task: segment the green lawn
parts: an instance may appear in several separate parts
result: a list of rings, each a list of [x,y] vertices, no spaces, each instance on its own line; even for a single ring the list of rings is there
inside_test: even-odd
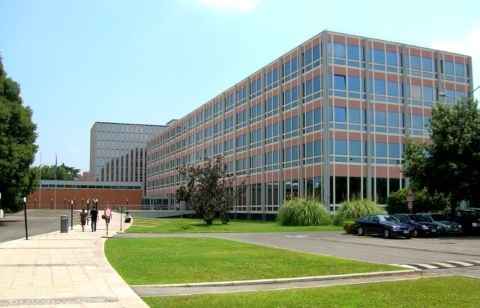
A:
[[[423,307],[479,307],[479,300],[480,280],[471,278],[454,276],[447,277],[367,284],[361,285],[339,286],[316,288],[285,290],[220,294],[170,297],[144,297],[143,300],[151,307]]]
[[[391,266],[298,252],[214,238],[139,238],[129,239],[113,238],[106,241],[105,252],[108,260],[121,276],[131,285],[203,282],[279,278],[356,273],[397,270],[401,268]]]
[[[334,226],[316,226],[304,227],[280,226],[277,222],[271,221],[234,220],[231,220],[229,224],[225,225],[216,219],[212,225],[206,225],[201,219],[179,218],[152,218],[134,217],[134,224],[125,232],[132,233],[197,233],[230,232],[293,232],[316,231],[339,231],[344,229],[342,227]]]

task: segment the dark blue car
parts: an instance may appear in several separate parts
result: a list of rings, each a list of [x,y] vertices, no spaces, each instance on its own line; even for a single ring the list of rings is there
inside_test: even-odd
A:
[[[406,224],[399,221],[398,219],[391,215],[366,215],[356,221],[355,226],[358,235],[371,234],[377,234],[382,235],[386,238],[390,238],[395,236],[399,236],[407,238],[411,238],[414,232],[414,228]]]
[[[431,222],[425,220],[422,215],[410,214],[394,214],[393,216],[400,220],[400,221],[410,225],[414,228],[413,237],[422,236],[438,236],[440,232],[439,231],[437,225]]]

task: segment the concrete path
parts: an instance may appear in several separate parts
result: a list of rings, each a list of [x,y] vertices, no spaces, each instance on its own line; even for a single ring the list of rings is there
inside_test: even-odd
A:
[[[79,224],[67,233],[54,232],[41,235],[30,236],[28,241],[23,239],[0,243],[0,306],[50,306],[67,305],[71,307],[148,307],[111,267],[104,254],[104,244],[106,240],[106,228],[105,221],[99,220],[96,232],[92,232],[89,225],[83,233]],[[119,231],[120,227],[120,215],[115,213],[109,227],[111,235]]]

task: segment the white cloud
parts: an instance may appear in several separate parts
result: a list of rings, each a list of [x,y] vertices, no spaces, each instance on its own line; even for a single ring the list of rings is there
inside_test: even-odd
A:
[[[69,150],[70,153],[72,154],[76,154],[80,153],[80,149],[78,147],[74,146],[75,147],[71,147]]]
[[[194,0],[195,3],[199,5],[204,6],[218,10],[227,11],[233,11],[248,12],[252,11],[258,7],[263,0]]]
[[[468,31],[465,36],[459,36],[457,39],[435,42],[432,44],[432,48],[444,50],[463,54],[468,55],[472,57],[473,85],[474,88],[480,84],[480,24],[477,24]],[[475,97],[480,97],[480,89],[475,92]]]

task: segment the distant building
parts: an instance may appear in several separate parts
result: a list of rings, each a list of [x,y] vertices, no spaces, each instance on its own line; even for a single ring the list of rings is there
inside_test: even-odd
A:
[[[95,181],[120,182],[139,182],[143,183],[145,179],[146,145],[146,141],[153,136],[164,130],[166,126],[162,125],[151,125],[99,122],[95,122],[91,129],[90,146],[90,167],[91,179]]]
[[[140,209],[143,195],[143,183],[128,183],[88,181],[64,181],[42,180],[39,187],[34,190],[27,198],[27,208],[54,209],[63,209],[70,208],[71,201],[73,201],[75,210],[93,206],[93,200],[97,199],[99,208],[103,210],[107,206],[118,208],[119,206],[126,207],[130,209]]]
[[[236,189],[244,193],[232,210],[239,216],[258,216],[275,215],[285,200],[297,197],[305,197],[319,200],[332,212],[343,202],[357,198],[366,198],[384,205],[390,193],[406,185],[401,169],[405,138],[409,137],[424,141],[429,141],[429,122],[433,105],[440,101],[452,104],[458,99],[469,96],[472,90],[472,57],[444,51],[370,38],[324,31],[289,51],[173,123],[166,129],[148,141],[147,156],[147,198],[157,203],[161,199],[173,204],[176,189],[185,182],[177,171],[177,167],[201,162],[203,158],[219,154],[224,156],[228,174],[235,179]]]

